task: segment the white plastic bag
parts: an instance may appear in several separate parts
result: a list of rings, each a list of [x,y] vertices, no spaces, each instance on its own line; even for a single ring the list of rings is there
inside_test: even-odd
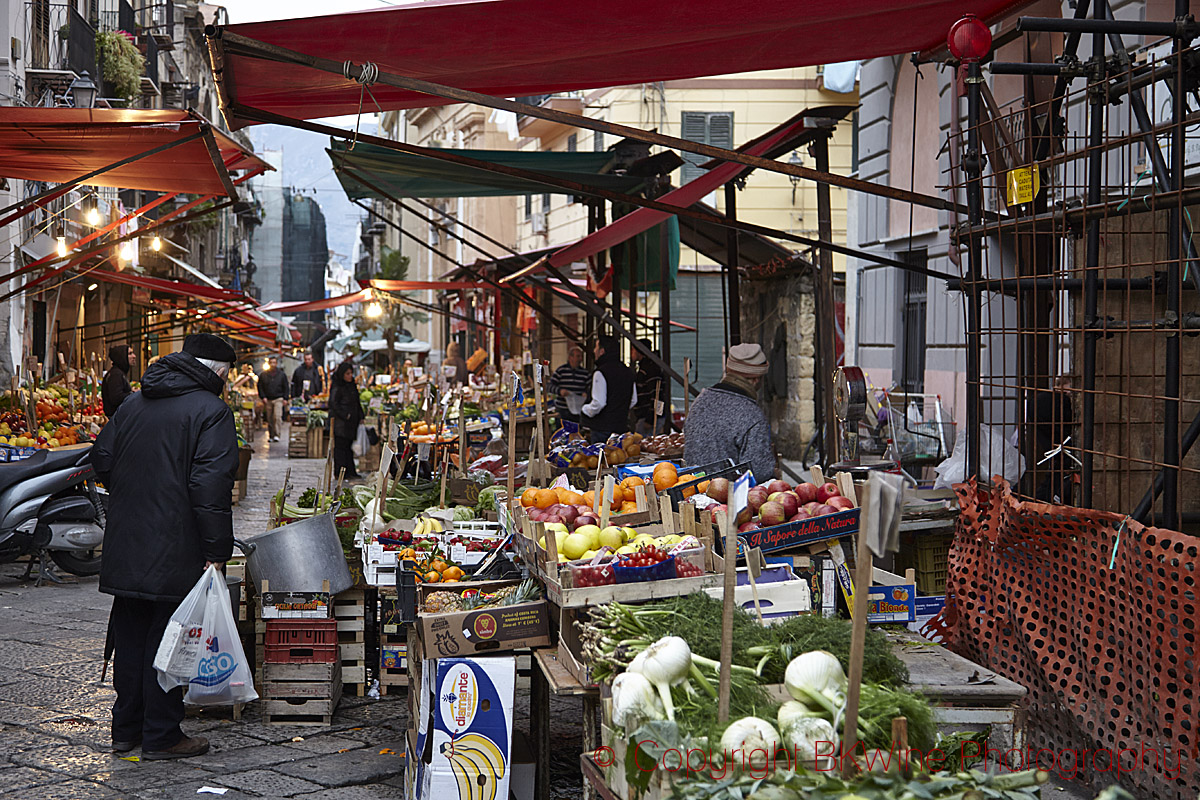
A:
[[[173,614],[165,630],[154,660],[159,685],[166,691],[186,684],[185,702],[197,705],[227,705],[252,701],[258,697],[253,687],[253,679],[238,636],[225,579],[216,566],[210,566]]]
[[[360,424],[357,430],[356,438],[354,440],[351,447],[353,454],[357,457],[362,457],[368,452],[370,445],[366,427],[364,424]]]
[[[994,475],[998,474],[1011,484],[1018,483],[1025,470],[1025,460],[1016,446],[1002,435],[1000,430],[988,425],[981,425],[979,443],[980,477],[989,480]],[[952,455],[934,468],[937,474],[934,489],[950,488],[966,480],[966,432],[962,431],[957,435]]]

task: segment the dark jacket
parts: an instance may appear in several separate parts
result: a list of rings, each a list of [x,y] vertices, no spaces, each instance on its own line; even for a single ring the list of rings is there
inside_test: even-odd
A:
[[[454,375],[448,379],[450,384],[463,385],[468,383],[470,373],[466,362],[461,356],[445,357],[442,363],[443,367],[449,366],[455,369]]]
[[[293,373],[292,382],[292,397],[310,397],[321,393],[323,386],[322,378],[318,366],[314,363],[312,367],[306,367],[302,362]],[[307,379],[310,383],[308,391],[304,391],[303,383]]]
[[[233,544],[231,494],[239,458],[233,414],[220,397],[223,382],[217,375],[186,352],[167,355],[146,370],[141,391],[131,396],[102,430],[89,456],[98,476],[110,493],[99,590],[110,594],[159,601],[180,601],[202,575],[206,561],[223,562],[231,556]]]
[[[594,416],[585,418],[591,429],[609,432],[623,432],[629,429],[628,419],[634,388],[634,371],[621,361],[618,354],[605,352],[597,362],[596,370],[604,376],[606,387],[606,405]]]
[[[277,367],[264,370],[258,377],[258,392],[261,399],[270,400],[279,398],[288,399],[289,395],[288,381],[283,371]]]
[[[653,421],[655,398],[667,406],[666,387],[663,383],[663,373],[660,367],[648,357],[642,357],[637,363],[635,374],[635,383],[637,390],[637,399],[634,409],[634,415],[637,420]]]
[[[132,394],[132,388],[128,378],[130,367],[128,360],[128,347],[123,345],[110,348],[109,357],[113,364],[102,380],[101,392],[103,408],[105,415],[111,418],[124,401]]]
[[[331,385],[328,411],[332,422],[332,432],[335,437],[350,438],[357,436],[358,427],[364,416],[356,384],[340,381],[333,381]]]

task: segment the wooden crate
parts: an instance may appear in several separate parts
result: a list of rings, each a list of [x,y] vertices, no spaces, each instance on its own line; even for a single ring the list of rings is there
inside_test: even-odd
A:
[[[385,633],[381,635],[380,644],[380,658],[379,673],[380,693],[384,695],[398,693],[401,688],[406,688],[409,683],[409,673],[407,660],[408,650],[408,626],[403,626],[397,633]],[[393,666],[386,666],[385,659],[390,653],[401,650],[405,653],[400,663]]]
[[[307,456],[310,458],[325,458],[328,439],[323,428],[318,427],[316,428],[307,428],[306,433],[306,440]]]
[[[286,664],[268,663],[263,665],[262,686],[260,693],[264,721],[269,724],[300,725],[331,725],[332,717],[342,693],[342,672],[340,662],[319,664]]]
[[[352,691],[359,697],[364,696],[367,688],[366,653],[365,635],[366,631],[366,592],[361,589],[350,589],[335,596],[333,606],[333,615],[337,622],[338,636],[344,691]]]

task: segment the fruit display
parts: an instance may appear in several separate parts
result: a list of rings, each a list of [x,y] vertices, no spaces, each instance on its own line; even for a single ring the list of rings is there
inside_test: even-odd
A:
[[[409,435],[409,441],[415,444],[436,442],[441,443],[449,443],[457,441],[457,432],[444,426],[439,434],[437,425],[422,421],[418,421],[412,425]]]
[[[736,520],[740,533],[843,512],[853,508],[854,502],[841,494],[836,484],[829,482],[820,486],[807,482],[792,486],[779,479],[749,489],[747,507],[740,512]],[[704,494],[719,504],[711,510],[725,509],[732,489],[732,483],[724,478],[713,478],[705,489]]]
[[[422,606],[422,611],[426,613],[452,613],[514,605],[539,599],[541,595],[541,589],[537,582],[531,579],[527,579],[516,585],[504,587],[493,592],[487,592],[472,588],[450,591],[434,591],[427,595]]]
[[[38,449],[49,449],[77,444],[91,439],[89,431],[97,432],[106,419],[102,414],[92,414],[86,412],[98,410],[90,406],[84,407],[80,424],[71,424],[69,408],[71,397],[69,391],[73,392],[76,399],[80,399],[79,392],[52,385],[48,388],[33,390],[34,408],[36,415],[36,430],[30,432],[24,412],[15,408],[11,391],[0,397],[0,406],[9,409],[0,413],[0,444]]]

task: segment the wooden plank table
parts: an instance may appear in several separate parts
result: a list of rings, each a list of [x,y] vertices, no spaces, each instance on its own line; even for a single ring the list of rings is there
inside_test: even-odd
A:
[[[543,648],[534,651],[534,657],[539,669],[532,670],[531,679],[530,717],[531,737],[535,752],[535,800],[550,800],[550,753],[551,743],[549,719],[550,694],[562,697],[580,697],[583,701],[583,756],[590,756],[600,743],[597,718],[600,696],[599,687],[582,684],[558,661],[557,648]],[[584,780],[582,798],[592,800],[595,796],[592,781]]]

